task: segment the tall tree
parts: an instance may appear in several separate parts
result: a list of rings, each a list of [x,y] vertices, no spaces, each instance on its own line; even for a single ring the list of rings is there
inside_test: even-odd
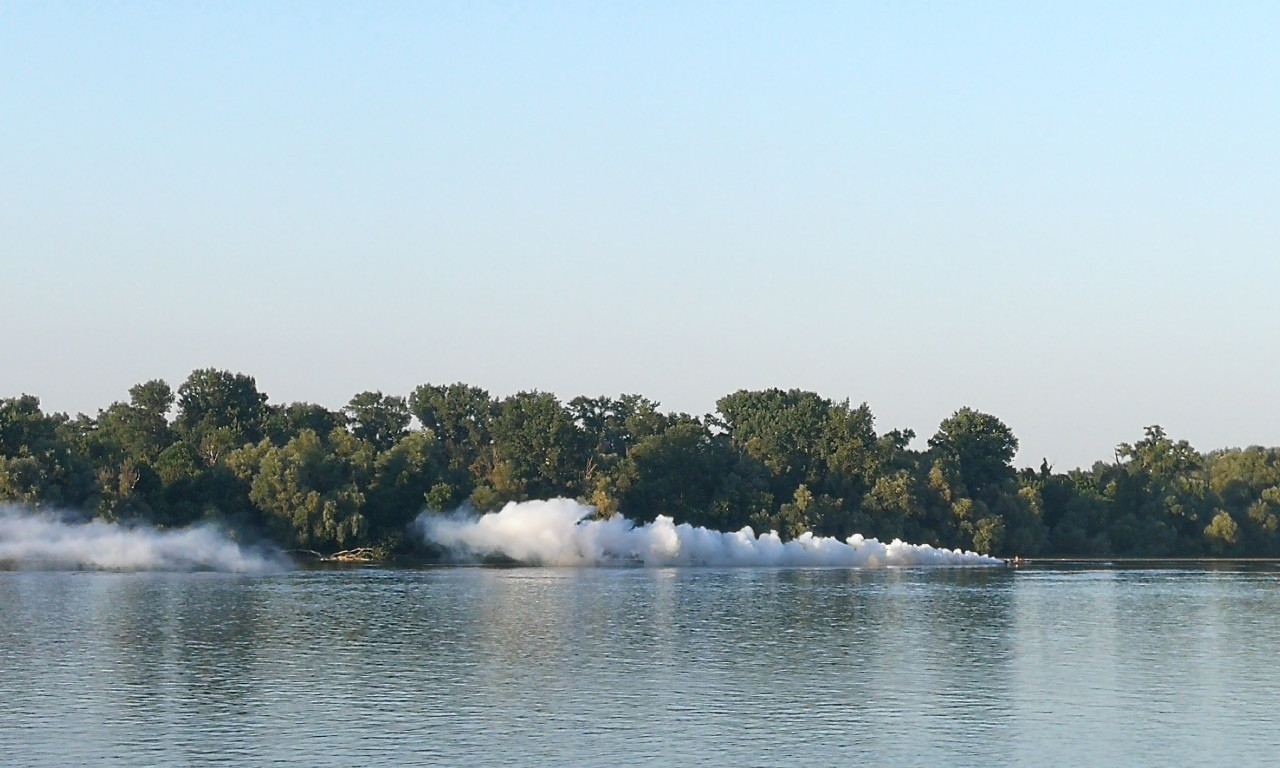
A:
[[[384,395],[379,391],[368,391],[355,394],[344,410],[350,422],[353,434],[360,438],[369,442],[379,451],[387,450],[406,434],[411,418],[405,399],[401,397]]]
[[[1019,444],[1012,431],[997,417],[965,407],[941,422],[938,431],[929,441],[930,448],[940,457],[953,461],[965,490],[974,498],[981,499],[1015,476],[1011,462]]]
[[[495,470],[509,472],[520,495],[525,498],[542,498],[578,495],[585,462],[582,435],[571,415],[553,394],[533,391],[519,393],[503,400],[492,427]]]
[[[287,542],[298,546],[331,549],[359,543],[368,532],[368,522],[364,514],[365,498],[362,488],[367,486],[372,467],[372,452],[368,444],[340,430],[335,430],[326,442],[310,430],[305,430],[281,448],[268,447],[262,456],[258,473],[253,480],[249,498],[266,515],[277,535]]]
[[[76,434],[76,427],[62,414],[45,415],[41,409],[39,398],[28,395],[0,400],[0,499],[15,500],[33,504],[83,505],[94,489],[93,468]]]
[[[776,497],[791,498],[800,484],[817,485],[824,473],[823,456],[828,417],[833,404],[815,393],[794,389],[790,390],[771,389],[760,391],[741,390],[718,400],[717,407],[722,418],[721,422],[735,446],[768,468],[774,479],[772,484]]]
[[[446,386],[425,384],[417,387],[409,397],[409,408],[425,429],[431,430],[442,442],[450,469],[465,476],[482,456],[488,452],[491,440],[492,421],[498,407],[486,390],[461,383]]]
[[[403,534],[406,526],[427,506],[439,509],[454,503],[453,490],[447,483],[441,446],[429,430],[420,430],[408,434],[389,449],[378,454],[375,460],[374,477],[367,495],[366,513],[375,535],[396,536]],[[447,489],[439,488],[444,483]]]
[[[332,411],[319,404],[296,402],[283,406],[268,406],[264,421],[264,433],[275,445],[283,445],[307,428],[321,436],[327,436],[333,429],[345,426],[348,418],[341,413]]]
[[[267,396],[258,390],[255,379],[250,376],[209,368],[195,370],[178,389],[178,415],[174,426],[184,437],[195,445],[212,444],[208,450],[202,449],[202,453],[216,457],[226,451],[261,439]]]
[[[93,441],[98,452],[117,462],[129,460],[151,463],[176,440],[176,435],[169,425],[167,414],[174,401],[174,394],[163,380],[154,380],[130,388],[131,399],[128,404],[116,403],[98,415],[93,431]]]
[[[620,512],[635,520],[648,521],[661,514],[671,516],[680,521],[698,524],[715,524],[713,509],[724,514],[725,508],[716,509],[717,496],[735,466],[734,451],[725,437],[711,434],[705,425],[686,417],[658,434],[647,436],[637,443],[619,468]]]

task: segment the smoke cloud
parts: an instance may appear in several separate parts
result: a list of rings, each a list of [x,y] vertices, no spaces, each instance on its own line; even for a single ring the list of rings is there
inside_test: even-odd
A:
[[[703,566],[831,566],[868,568],[890,566],[980,566],[1004,564],[1001,559],[973,553],[909,544],[896,540],[887,544],[855,534],[844,541],[808,533],[784,543],[774,531],[756,537],[750,526],[733,533],[676,523],[671,517],[659,516],[652,523],[638,525],[618,514],[607,520],[587,520],[595,509],[568,499],[508,503],[502,510],[480,516],[422,514],[416,524],[426,540],[457,552],[479,556],[504,556],[528,565],[595,566],[635,563],[650,566],[694,565]]]
[[[282,554],[243,547],[212,526],[206,525],[163,531],[144,526],[129,527],[100,521],[78,523],[48,512],[34,512],[16,507],[0,506],[0,567],[27,569],[93,569],[127,571],[150,570],[176,571],[209,570],[252,573],[277,572],[289,568],[289,560]]]

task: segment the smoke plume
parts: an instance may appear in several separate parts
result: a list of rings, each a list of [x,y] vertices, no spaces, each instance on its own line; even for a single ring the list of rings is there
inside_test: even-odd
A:
[[[241,546],[213,526],[206,525],[163,531],[144,526],[128,526],[98,521],[77,523],[52,513],[34,512],[17,507],[0,506],[0,567],[28,569],[93,569],[126,571],[149,570],[179,571],[206,570],[258,573],[280,571],[290,567],[286,556]]]
[[[897,540],[887,544],[855,534],[844,541],[807,533],[784,543],[774,531],[757,537],[749,526],[736,532],[723,532],[684,524],[676,525],[671,517],[659,516],[651,523],[638,525],[618,514],[607,520],[587,520],[595,509],[568,499],[508,503],[502,510],[480,516],[422,514],[416,522],[424,539],[457,552],[479,556],[503,556],[526,564],[564,566],[596,566],[634,563],[649,566],[695,565],[704,566],[837,566],[844,567],[1000,565],[1003,560],[979,554],[910,544]]]

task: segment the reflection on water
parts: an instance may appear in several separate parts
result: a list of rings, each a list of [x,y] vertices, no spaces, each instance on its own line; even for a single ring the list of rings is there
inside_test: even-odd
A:
[[[402,764],[409,765],[1015,765],[1269,765],[1280,731],[1271,718],[1279,646],[1276,573],[1241,571],[1129,571],[649,569],[474,569],[320,571],[261,577],[214,574],[0,573],[0,763],[16,765]]]

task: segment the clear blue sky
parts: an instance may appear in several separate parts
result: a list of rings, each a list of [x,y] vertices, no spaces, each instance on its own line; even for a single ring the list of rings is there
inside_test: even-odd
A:
[[[150,377],[178,384],[192,368],[213,366],[251,373],[274,401],[311,400],[336,408],[361,389],[406,394],[415,384],[466,381],[501,395],[535,387],[563,395],[641,392],[672,408],[701,414],[736,388],[801,387],[871,405],[881,429],[912,427],[923,437],[965,404],[1000,415],[1021,439],[1020,464],[1086,465],[1156,422],[1202,449],[1280,441],[1280,5],[1207,3],[412,3],[8,3],[0,4],[0,396],[37,393],[48,409],[95,412]]]

